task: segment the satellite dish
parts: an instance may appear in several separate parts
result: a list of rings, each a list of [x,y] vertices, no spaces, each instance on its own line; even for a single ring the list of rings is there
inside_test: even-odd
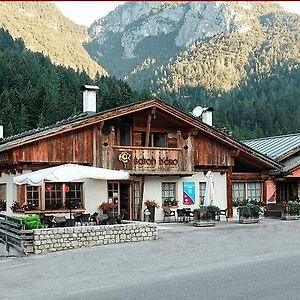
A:
[[[198,106],[194,108],[192,112],[193,115],[197,117],[200,117],[202,114],[204,109],[200,106]]]

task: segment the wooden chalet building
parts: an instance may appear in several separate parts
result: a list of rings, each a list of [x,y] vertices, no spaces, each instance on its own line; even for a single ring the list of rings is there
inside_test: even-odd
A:
[[[101,202],[107,201],[115,203],[117,212],[125,211],[125,219],[143,220],[144,201],[148,199],[156,200],[161,206],[168,199],[177,199],[179,207],[197,208],[204,197],[206,180],[205,174],[210,170],[213,174],[216,200],[214,204],[223,209],[228,208],[228,216],[232,216],[232,205],[233,193],[239,193],[244,188],[251,198],[262,199],[266,197],[265,181],[271,178],[268,172],[280,169],[280,164],[204,123],[197,118],[157,99],[135,103],[98,113],[95,112],[95,97],[93,98],[93,87],[84,86],[84,113],[44,128],[40,128],[2,139],[0,143],[0,197],[7,200],[7,212],[11,213],[10,207],[15,200],[21,205],[27,204],[28,213],[67,213],[65,186],[69,183],[46,183],[43,187],[25,186],[17,187],[13,182],[13,177],[19,174],[66,163],[73,163],[119,170],[129,170],[131,180],[121,181],[109,181],[87,180],[70,184],[72,197],[77,204],[77,211],[95,212]],[[156,210],[156,220],[163,220],[163,211],[161,207]],[[237,190],[232,190],[234,184]],[[94,102],[90,106],[89,101]]]

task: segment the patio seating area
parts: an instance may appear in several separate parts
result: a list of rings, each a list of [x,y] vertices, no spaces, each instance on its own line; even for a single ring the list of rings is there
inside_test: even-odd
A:
[[[94,214],[86,213],[73,213],[72,218],[67,218],[64,216],[46,215],[40,216],[41,222],[44,228],[65,227],[83,226],[94,225],[108,225],[121,224],[124,217],[124,215],[118,215],[114,216],[110,214],[103,214],[96,212]]]
[[[176,223],[188,223],[194,220],[194,212],[190,209],[192,208],[185,208],[173,210],[170,208],[164,208],[163,210],[164,212],[163,223],[167,222],[171,222],[173,221]],[[221,221],[221,216],[224,216],[228,222],[227,209],[228,208],[221,210],[215,212],[215,221]]]

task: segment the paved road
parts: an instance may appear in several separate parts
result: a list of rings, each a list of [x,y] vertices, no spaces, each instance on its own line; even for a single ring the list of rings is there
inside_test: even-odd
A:
[[[245,225],[220,223],[214,228],[197,228],[183,224],[160,224],[160,239],[156,241],[106,246],[74,250],[51,254],[18,258],[9,258],[0,260],[0,299],[82,299],[223,299],[300,299],[300,221],[285,222],[277,220],[266,220],[259,224]]]

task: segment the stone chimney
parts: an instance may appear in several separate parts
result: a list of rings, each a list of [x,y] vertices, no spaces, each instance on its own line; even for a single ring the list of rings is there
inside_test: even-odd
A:
[[[96,91],[100,89],[99,88],[98,86],[87,85],[83,85],[81,88],[81,89],[83,92],[83,112],[92,113],[96,113]]]
[[[211,107],[206,107],[208,108],[204,108],[202,114],[202,122],[208,124],[206,125],[212,126],[213,122],[212,124],[212,112],[215,110]]]

